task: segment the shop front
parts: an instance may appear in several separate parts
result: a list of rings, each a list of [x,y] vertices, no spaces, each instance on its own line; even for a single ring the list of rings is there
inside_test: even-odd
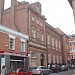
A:
[[[13,69],[22,68],[28,69],[28,57],[24,55],[11,53],[4,52],[0,54],[0,73],[2,69],[2,66],[6,65],[4,66],[6,66],[6,70],[7,74]]]

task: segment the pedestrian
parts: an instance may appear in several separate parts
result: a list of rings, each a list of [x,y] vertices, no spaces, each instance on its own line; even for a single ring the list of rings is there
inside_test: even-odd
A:
[[[2,66],[1,75],[5,75],[6,71],[6,69],[5,65]]]

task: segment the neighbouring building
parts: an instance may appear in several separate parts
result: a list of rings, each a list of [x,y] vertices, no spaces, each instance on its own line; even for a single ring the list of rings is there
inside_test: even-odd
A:
[[[74,22],[75,20],[75,0],[68,0],[68,1],[70,4],[73,10],[74,18]]]
[[[69,40],[70,52],[70,57],[71,59],[70,64],[71,64],[75,65],[75,34],[71,35],[69,35]]]
[[[50,25],[47,23],[46,24],[46,28],[45,26],[46,32],[46,44],[47,50],[48,60],[48,64],[60,64],[58,65],[63,64],[62,61],[62,51],[61,42],[62,44],[61,39],[62,41],[61,35],[57,32],[55,28],[54,28]]]
[[[70,54],[69,41],[69,37],[62,31],[58,28],[56,28],[57,32],[61,35],[61,47],[62,51],[61,49],[62,53],[62,63],[65,64],[70,64]]]
[[[28,35],[22,34],[22,33],[7,27],[2,25],[0,25],[0,71],[1,73],[2,66],[5,65],[6,65],[7,70],[7,74],[8,73],[10,69],[20,67],[26,67],[29,68],[25,65],[28,65],[28,61],[27,50],[27,42],[26,42],[28,39]]]
[[[41,14],[42,8],[41,9],[41,4],[38,2],[37,2],[30,4],[29,3],[24,1],[20,2],[17,2],[17,0],[11,0],[11,7],[7,8],[9,9],[4,10],[4,0],[0,0],[0,24],[1,24],[0,28],[3,28],[1,29],[0,30],[0,57],[1,61],[4,64],[8,64],[8,72],[10,67],[11,68],[13,67],[11,66],[19,67],[23,62],[24,65],[22,66],[26,67],[27,66],[32,67],[40,65],[45,66],[52,63],[55,64],[68,64],[69,51],[68,46],[68,37],[66,35],[62,35],[61,30],[58,32],[57,30],[47,23],[46,24],[46,19],[44,15]],[[16,66],[17,62],[17,60],[19,64]],[[3,62],[4,61],[9,61],[7,62]],[[27,60],[28,55],[29,57]],[[22,63],[20,63],[21,61]],[[1,66],[1,63],[0,65]],[[1,70],[1,67],[0,68]]]
[[[29,7],[28,12],[29,10],[28,15],[29,13],[28,17],[29,15],[29,31],[28,29],[29,35],[29,41],[28,46],[29,44],[28,48],[30,56],[31,55],[30,59],[30,63],[29,66],[33,66],[32,67],[40,65],[45,66],[47,66],[47,58],[46,51],[47,53],[46,44],[45,27],[45,22],[46,18],[42,15],[41,14],[41,10],[42,12],[41,8],[41,4],[38,2],[36,2],[29,5]]]

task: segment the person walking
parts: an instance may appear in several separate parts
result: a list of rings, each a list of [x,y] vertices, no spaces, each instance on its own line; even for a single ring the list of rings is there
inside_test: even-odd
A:
[[[6,69],[5,65],[2,66],[1,75],[5,75],[6,71]]]

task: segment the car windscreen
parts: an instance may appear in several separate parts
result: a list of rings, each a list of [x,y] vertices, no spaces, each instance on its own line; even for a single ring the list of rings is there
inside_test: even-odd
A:
[[[37,69],[37,67],[33,67],[32,69]]]

